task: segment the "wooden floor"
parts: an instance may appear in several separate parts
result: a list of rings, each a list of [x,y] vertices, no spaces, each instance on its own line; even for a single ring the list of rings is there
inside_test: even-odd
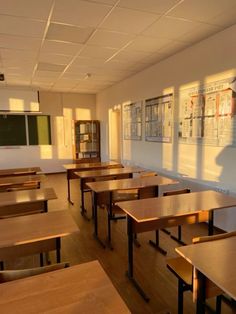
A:
[[[52,187],[55,189],[58,199],[49,202],[49,211],[57,210],[68,209],[77,223],[80,229],[80,234],[75,236],[68,236],[62,240],[62,261],[69,261],[71,265],[91,261],[95,259],[99,261],[109,276],[111,280],[132,313],[138,314],[159,313],[157,314],[177,313],[177,281],[174,275],[170,273],[166,267],[166,258],[176,256],[174,249],[178,244],[172,240],[164,233],[160,232],[160,242],[164,248],[168,251],[167,257],[165,257],[148,245],[148,240],[154,237],[154,233],[145,233],[138,236],[141,248],[134,247],[134,275],[150,298],[149,303],[146,303],[140,296],[125,275],[127,268],[127,244],[126,221],[124,220],[112,223],[112,234],[114,250],[103,249],[93,237],[93,225],[92,221],[88,221],[81,216],[80,211],[80,203],[79,180],[71,180],[71,197],[74,201],[74,205],[67,203],[67,183],[65,174],[55,174],[47,176],[47,180],[43,184],[44,187]],[[205,224],[183,226],[183,238],[185,242],[190,243],[192,237],[207,234],[207,227]],[[39,262],[38,256],[6,262],[7,268],[16,268],[34,266]],[[99,212],[99,233],[105,241],[107,228],[106,213],[102,208]],[[192,296],[191,292],[186,292],[184,300],[184,313],[189,314],[195,313],[195,306],[192,301]],[[222,312],[224,314],[236,313],[236,310],[223,303]],[[87,192],[86,201],[86,206],[88,209],[88,215],[91,215],[91,195]],[[50,253],[50,260],[55,263],[55,255]],[[214,299],[210,302],[214,307]]]

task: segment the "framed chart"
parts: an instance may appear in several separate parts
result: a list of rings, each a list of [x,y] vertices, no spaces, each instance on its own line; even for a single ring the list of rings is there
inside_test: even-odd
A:
[[[179,141],[183,143],[190,144],[200,143],[201,144],[216,146],[225,146],[229,145],[236,146],[236,95],[234,87],[235,78],[230,78],[203,85],[205,86],[194,87],[187,89],[180,90],[180,103],[179,126]]]
[[[140,102],[136,102],[123,105],[123,125],[124,139],[127,140],[141,140],[142,136],[142,101],[138,101]]]
[[[145,141],[167,142],[168,143],[172,141],[172,124],[173,118],[172,114],[173,108],[173,93],[165,95],[150,99],[145,100]]]

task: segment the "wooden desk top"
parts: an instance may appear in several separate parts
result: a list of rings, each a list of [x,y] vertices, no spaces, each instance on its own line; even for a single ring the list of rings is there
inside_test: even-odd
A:
[[[26,168],[21,168],[5,169],[1,169],[0,172],[0,177],[12,176],[25,175],[29,174],[28,175],[40,172],[42,172],[41,168],[39,167],[28,167]]]
[[[45,201],[54,199],[58,198],[53,188],[45,188],[43,189],[23,190],[19,191],[7,192],[3,192],[1,193],[0,202],[0,207],[5,207],[5,206],[21,204],[36,202]]]
[[[236,301],[236,269],[235,265],[236,257],[236,235],[228,238],[218,240],[195,244],[188,245],[183,247],[176,248],[176,251],[209,279],[213,282],[226,293]]]
[[[42,240],[53,239],[53,238],[65,236],[80,231],[76,224],[69,212],[65,210],[61,211],[57,211],[30,215],[11,218],[4,219],[0,220],[0,249],[6,247],[12,247],[23,244],[36,242]]]
[[[209,191],[204,191],[184,194],[154,198],[137,200],[120,202],[116,204],[137,222],[141,222],[157,220],[161,218],[166,218],[170,217],[183,216],[204,211],[223,208],[232,207],[236,206],[236,198],[214,191],[208,190]]]
[[[103,314],[114,313],[118,313],[122,314],[130,312],[111,282],[109,278],[97,260],[92,262],[86,263],[55,271],[5,283],[0,285],[0,306],[2,314],[19,313],[29,314],[38,313],[55,313],[59,314],[92,313]]]
[[[123,166],[118,163],[113,161],[109,161],[107,162],[86,163],[79,163],[69,164],[63,165],[64,168],[68,170],[78,170],[93,169],[97,169],[112,166],[120,165],[121,167]]]
[[[133,178],[116,180],[112,180],[95,182],[90,182],[86,184],[89,188],[97,193],[109,191],[112,191],[126,189],[124,190],[133,189],[137,189],[147,187],[164,185],[175,184],[179,182],[165,177],[159,176],[151,176],[149,177],[145,177]]]
[[[0,187],[3,186],[9,186],[17,184],[21,184],[35,182],[43,182],[41,181],[45,180],[46,176],[42,174],[38,175],[30,175],[18,176],[14,176],[0,177]]]
[[[125,167],[123,168],[119,168],[103,169],[99,170],[87,171],[75,172],[76,175],[80,178],[93,178],[107,176],[118,175],[123,174],[138,173],[143,171],[145,170],[139,167]]]

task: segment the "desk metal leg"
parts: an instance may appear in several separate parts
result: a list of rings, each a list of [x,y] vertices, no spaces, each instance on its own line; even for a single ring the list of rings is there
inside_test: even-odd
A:
[[[204,275],[202,273],[195,269],[196,274],[198,283],[197,292],[196,312],[196,314],[204,314],[205,312],[205,283],[206,279]]]
[[[57,263],[60,263],[61,261],[61,251],[60,253],[61,247],[61,241],[60,237],[58,238],[56,238],[56,259]]]
[[[140,286],[135,279],[133,275],[133,239],[132,222],[132,218],[128,216],[127,218],[128,236],[128,267],[127,276],[144,300],[147,302],[149,301],[149,297],[148,297]]]
[[[178,235],[177,237],[173,235],[170,235],[171,238],[177,242],[182,245],[186,245],[187,244],[183,241],[182,240],[182,231],[181,226],[178,226]]]
[[[0,261],[0,270],[4,270],[4,262],[2,261]]]
[[[68,194],[68,198],[67,198],[70,204],[74,205],[74,204],[71,199],[70,188],[70,180],[68,176],[67,178],[67,186]]]
[[[81,215],[89,221],[91,219],[89,218],[88,218],[86,214],[87,210],[85,208],[84,199],[84,195],[85,191],[84,190],[85,182],[83,178],[80,179],[80,183],[81,199]]]
[[[160,247],[159,244],[159,230],[156,230],[155,232],[156,238],[155,242],[151,240],[149,240],[149,244],[161,253],[161,254],[166,255],[167,253],[167,251]]]
[[[92,194],[93,196],[93,207],[94,223],[94,235],[95,239],[99,242],[102,247],[104,248],[106,247],[104,243],[102,242],[98,236],[98,225],[97,208],[97,192],[96,194],[93,190]]]
[[[46,201],[44,201],[44,211],[47,212],[48,212],[48,202]]]
[[[214,211],[212,210],[210,211],[209,211],[208,226],[208,235],[213,235],[214,229],[213,231],[214,227]]]

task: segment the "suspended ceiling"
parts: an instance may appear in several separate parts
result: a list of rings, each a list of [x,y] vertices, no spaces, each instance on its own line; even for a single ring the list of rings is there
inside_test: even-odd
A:
[[[114,0],[0,0],[0,73],[4,73],[5,81],[0,82],[0,87],[7,86],[19,86],[41,90],[86,93],[96,93],[174,54],[179,51],[236,23],[236,0],[230,0]]]

